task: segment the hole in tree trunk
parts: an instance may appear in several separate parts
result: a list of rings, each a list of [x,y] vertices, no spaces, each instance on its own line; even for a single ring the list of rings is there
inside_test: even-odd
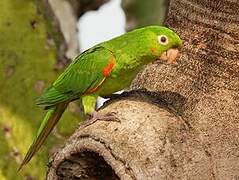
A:
[[[57,176],[59,180],[78,180],[76,179],[85,180],[119,180],[119,178],[115,173],[111,166],[107,164],[105,160],[98,154],[94,152],[88,151],[84,151],[80,153],[72,155],[70,157],[60,164],[57,170]]]

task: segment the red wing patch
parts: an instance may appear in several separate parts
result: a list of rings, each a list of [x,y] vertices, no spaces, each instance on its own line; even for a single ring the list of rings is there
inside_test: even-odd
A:
[[[109,64],[105,67],[104,67],[102,72],[104,77],[108,77],[113,69],[115,64],[115,59],[113,56],[110,60]]]
[[[100,88],[101,86],[106,79],[110,74],[114,67],[116,63],[115,58],[113,57],[111,57],[109,61],[109,64],[105,67],[104,67],[102,71],[104,78],[102,80],[97,86],[87,90],[84,94],[89,94],[94,92],[98,90],[99,86]]]

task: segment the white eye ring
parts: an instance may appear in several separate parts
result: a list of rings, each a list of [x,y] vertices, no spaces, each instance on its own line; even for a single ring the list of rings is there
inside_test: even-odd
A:
[[[158,42],[163,45],[167,45],[168,44],[168,40],[167,36],[163,35],[159,35],[158,38]]]

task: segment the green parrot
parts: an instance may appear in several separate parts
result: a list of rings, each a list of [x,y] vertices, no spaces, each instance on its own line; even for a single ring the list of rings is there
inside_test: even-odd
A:
[[[149,26],[143,28],[137,29],[108,41],[98,44],[78,55],[66,69],[48,89],[37,99],[36,104],[44,107],[47,112],[43,120],[35,138],[18,170],[28,163],[41,146],[60,118],[70,102],[77,99],[81,99],[85,114],[93,115],[92,116],[91,120],[86,120],[90,124],[97,120],[105,120],[114,118],[111,114],[101,115],[95,111],[96,104],[98,96],[108,96],[129,86],[136,75],[145,65],[154,62],[159,62],[174,63],[178,54],[179,50],[182,46],[182,42],[179,36],[174,32],[166,27],[156,26]]]

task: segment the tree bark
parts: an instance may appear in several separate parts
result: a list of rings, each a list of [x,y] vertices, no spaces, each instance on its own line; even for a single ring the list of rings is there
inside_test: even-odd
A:
[[[172,0],[166,21],[166,25],[178,32],[184,41],[184,48],[177,66],[160,65],[154,64],[147,66],[144,71],[139,74],[132,85],[132,89],[146,88],[146,91],[140,92],[134,91],[127,96],[113,101],[100,111],[104,112],[116,112],[121,122],[98,122],[84,129],[79,128],[68,141],[63,149],[54,156],[48,174],[48,179],[72,179],[76,178],[83,179],[215,179],[239,179],[239,173],[239,67],[239,2],[235,0]]]
[[[102,114],[112,111],[116,113],[121,122],[97,122],[91,126],[83,129],[80,128],[69,140],[67,144],[62,151],[58,153],[55,157],[48,174],[48,179],[72,179],[76,178],[89,179],[156,179],[161,172],[165,177],[166,170],[175,164],[174,160],[172,156],[173,152],[178,151],[177,149],[170,149],[173,145],[180,147],[183,139],[187,132],[188,128],[186,123],[180,117],[176,115],[175,109],[173,109],[167,104],[156,94],[139,91],[136,91],[125,95],[119,99],[113,101],[102,110]],[[105,169],[106,165],[111,166]],[[104,161],[100,158],[103,157]],[[83,157],[87,159],[87,161]]]

